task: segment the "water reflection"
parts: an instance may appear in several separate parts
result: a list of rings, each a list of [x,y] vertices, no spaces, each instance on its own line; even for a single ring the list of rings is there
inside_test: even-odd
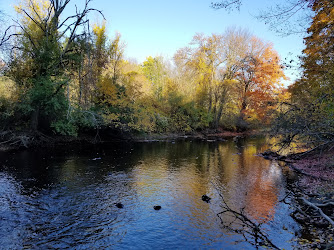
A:
[[[270,232],[282,246],[289,249],[291,235],[281,230],[283,225],[293,231],[294,223],[286,215],[288,208],[277,202],[285,193],[284,175],[277,163],[268,161],[256,156],[257,152],[264,150],[265,143],[264,139],[246,139],[235,141],[217,142],[185,141],[174,143],[167,142],[107,145],[102,147],[67,149],[59,149],[51,152],[47,150],[27,151],[14,154],[0,153],[0,201],[3,214],[0,224],[0,241],[5,243],[6,248],[44,248],[85,248],[96,247],[145,249],[154,247],[173,248],[220,248],[237,249],[250,246],[246,244],[234,246],[233,242],[242,238],[237,235],[231,235],[223,229],[217,216],[222,204],[219,194],[223,194],[234,209],[244,208],[250,217],[260,222],[266,222]],[[205,203],[200,199],[204,193],[212,198],[211,203]],[[125,205],[121,210],[114,205],[119,202]],[[152,208],[157,204],[163,208],[157,212]]]

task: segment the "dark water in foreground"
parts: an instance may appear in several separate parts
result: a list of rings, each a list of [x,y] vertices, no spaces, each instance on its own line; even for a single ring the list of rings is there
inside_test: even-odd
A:
[[[236,143],[232,141],[220,142],[192,141],[119,144],[85,148],[66,148],[51,150],[26,151],[15,153],[0,153],[0,249],[47,249],[51,248],[96,249],[254,249],[248,242],[234,243],[244,238],[223,228],[217,215],[221,210],[222,201],[218,192],[223,194],[230,205],[235,209],[244,208],[249,217],[264,223],[263,228],[275,244],[286,249],[291,249],[293,243],[289,242],[298,228],[289,215],[290,211],[288,205],[278,201],[286,195],[285,176],[289,173],[278,165],[254,155],[265,149],[264,140],[258,139],[247,139]],[[202,202],[201,197],[205,193],[212,198],[210,203]],[[115,206],[116,201],[125,205],[121,210]],[[153,209],[153,205],[159,205],[163,208],[158,211]]]

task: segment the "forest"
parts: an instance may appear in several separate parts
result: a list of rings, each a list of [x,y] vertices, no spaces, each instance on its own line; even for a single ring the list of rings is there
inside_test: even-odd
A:
[[[333,79],[332,38],[333,3],[329,1],[296,1],[295,8],[304,7],[311,11],[313,16],[304,39],[306,47],[301,58],[302,76],[287,88],[281,82],[287,79],[283,71],[290,65],[282,62],[273,45],[241,28],[228,28],[221,33],[206,35],[197,32],[188,44],[176,51],[171,61],[159,56],[150,56],[141,64],[125,58],[126,43],[118,32],[108,37],[108,24],[100,10],[94,9],[92,1],[86,0],[81,11],[77,10],[68,16],[62,16],[70,0],[61,1],[23,0],[15,8],[18,18],[13,25],[6,26],[2,17],[1,35],[0,122],[2,134],[6,131],[53,135],[65,135],[77,137],[83,134],[109,130],[124,134],[179,133],[185,134],[208,129],[219,129],[242,132],[256,129],[271,128],[273,133],[283,135],[282,145],[288,145],[295,140],[303,140],[312,146],[330,144],[333,140]],[[220,3],[212,3],[212,8],[225,8],[240,7],[241,1],[224,1]],[[89,21],[89,14],[96,12],[100,17],[100,22]],[[281,17],[289,14],[288,10],[275,17]]]

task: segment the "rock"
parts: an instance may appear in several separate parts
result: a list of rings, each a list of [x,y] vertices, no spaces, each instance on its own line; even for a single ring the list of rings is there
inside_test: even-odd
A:
[[[205,195],[203,195],[202,198],[202,200],[208,203],[210,202],[211,198],[209,196]]]
[[[116,207],[119,208],[123,208],[125,206],[121,203],[116,203]]]

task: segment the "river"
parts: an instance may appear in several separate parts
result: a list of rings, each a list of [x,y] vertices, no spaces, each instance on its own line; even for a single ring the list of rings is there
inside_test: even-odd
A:
[[[25,150],[17,152],[0,152],[0,249],[177,249],[255,249],[252,237],[244,239],[240,233],[233,232],[222,223],[217,214],[221,212],[223,203],[221,195],[232,209],[239,212],[241,208],[249,219],[257,223],[264,223],[261,227],[271,241],[281,248],[292,249],[294,245],[293,240],[300,227],[288,215],[292,212],[289,205],[279,201],[287,195],[287,177],[293,175],[288,169],[280,167],[277,163],[266,160],[256,155],[267,147],[264,138],[247,138],[235,141],[231,140],[218,142],[193,140],[141,143],[119,143],[95,146],[73,146],[51,149]],[[207,203],[200,198],[205,194],[212,199]],[[122,203],[124,208],[118,208],[115,203]],[[232,219],[225,217],[222,220],[229,223]],[[154,210],[153,206],[161,206],[161,210]]]

